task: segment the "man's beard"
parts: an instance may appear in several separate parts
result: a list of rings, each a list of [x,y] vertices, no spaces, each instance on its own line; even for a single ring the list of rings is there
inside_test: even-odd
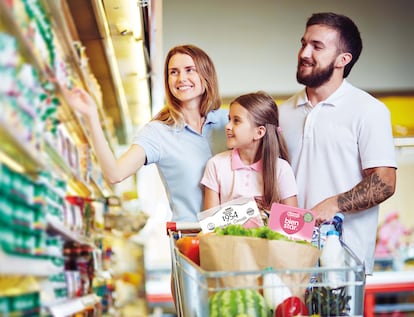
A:
[[[325,68],[318,71],[309,75],[302,75],[299,71],[299,67],[298,65],[298,70],[296,76],[298,83],[302,84],[308,87],[313,88],[320,87],[330,79],[333,73],[334,69],[334,62],[333,62]]]

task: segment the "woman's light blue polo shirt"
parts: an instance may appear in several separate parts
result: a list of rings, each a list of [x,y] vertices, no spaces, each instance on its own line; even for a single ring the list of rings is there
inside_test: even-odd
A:
[[[172,220],[177,222],[188,221],[198,221],[197,215],[202,209],[202,192],[200,182],[207,161],[212,155],[226,150],[225,126],[228,121],[228,111],[224,109],[220,109],[208,113],[201,135],[186,124],[183,128],[177,128],[166,125],[158,121],[152,121],[145,125],[138,133],[134,139],[133,143],[142,146],[146,154],[146,165],[156,163],[161,178],[166,190],[167,195],[173,215]]]

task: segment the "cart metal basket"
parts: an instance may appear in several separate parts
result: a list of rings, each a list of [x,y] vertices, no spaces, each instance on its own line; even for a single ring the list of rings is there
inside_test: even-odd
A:
[[[290,288],[292,292],[301,291],[309,310],[309,315],[332,316],[363,316],[363,312],[365,277],[365,267],[348,246],[344,245],[346,253],[346,268],[323,268],[319,266],[301,269],[278,269],[272,270],[283,280],[291,280],[296,282],[290,285],[283,285]],[[197,225],[188,233],[189,225],[182,226],[186,229],[181,231],[178,225],[172,229],[167,223],[167,231],[170,238],[173,283],[175,294],[175,304],[178,317],[210,317],[209,298],[213,294],[222,290],[237,289],[253,289],[263,293],[263,284],[259,282],[261,277],[270,272],[266,270],[260,271],[207,271],[195,264],[179,251],[175,243],[179,237],[195,234]],[[335,287],[326,283],[321,282],[323,275],[332,272],[343,272],[346,276],[346,281],[339,287]],[[227,279],[233,280],[230,285],[222,282]],[[267,285],[264,287],[280,287],[280,285]],[[303,282],[297,283],[298,280]]]

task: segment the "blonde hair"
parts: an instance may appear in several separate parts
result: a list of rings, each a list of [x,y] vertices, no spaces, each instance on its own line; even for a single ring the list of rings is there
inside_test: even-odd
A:
[[[198,74],[205,89],[201,99],[200,110],[200,115],[204,117],[212,110],[220,109],[221,101],[218,86],[218,81],[216,71],[213,63],[210,57],[201,49],[193,45],[182,45],[171,48],[167,55],[164,66],[164,81],[166,100],[166,104],[160,112],[154,116],[153,120],[159,120],[166,124],[180,127],[184,125],[184,118],[181,111],[181,104],[179,100],[173,96],[168,84],[169,74],[168,68],[170,60],[175,54],[185,54],[190,56],[193,60]]]

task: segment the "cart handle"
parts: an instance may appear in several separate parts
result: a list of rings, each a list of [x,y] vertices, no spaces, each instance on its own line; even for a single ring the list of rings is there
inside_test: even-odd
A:
[[[179,231],[189,233],[197,233],[201,231],[201,227],[199,223],[197,222],[168,222],[166,223],[166,227],[167,235],[171,234],[170,233],[170,231],[177,232]]]

